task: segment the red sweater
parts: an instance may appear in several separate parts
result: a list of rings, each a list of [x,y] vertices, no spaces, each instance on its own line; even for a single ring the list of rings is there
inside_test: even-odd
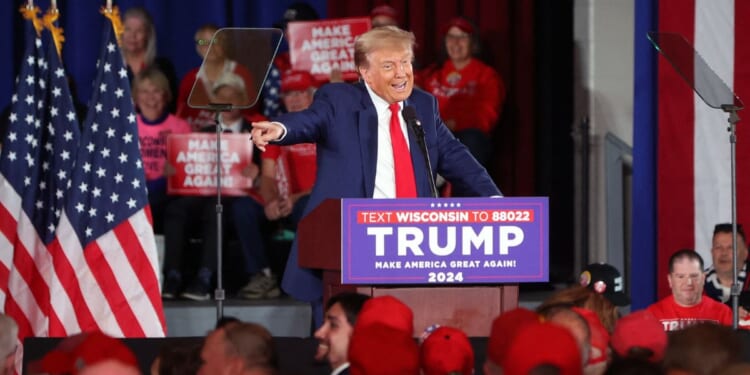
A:
[[[479,129],[488,134],[497,123],[506,94],[504,83],[498,74],[489,66],[476,59],[472,59],[469,64],[460,70],[457,70],[451,61],[447,60],[441,68],[430,71],[424,74],[424,89],[435,96],[439,102],[441,116],[444,121],[455,120],[455,131],[472,128]]]
[[[676,303],[673,296],[669,296],[649,306],[648,309],[662,324],[665,331],[674,331],[682,329],[692,324],[710,322],[725,325],[732,325],[732,311],[725,305],[703,295],[701,300],[697,305],[688,307],[681,306]]]

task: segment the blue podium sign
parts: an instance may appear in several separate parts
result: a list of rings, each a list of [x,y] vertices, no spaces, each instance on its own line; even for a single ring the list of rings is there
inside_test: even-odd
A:
[[[548,197],[506,197],[500,198],[342,199],[342,245],[341,268],[342,284],[475,284],[548,282]]]

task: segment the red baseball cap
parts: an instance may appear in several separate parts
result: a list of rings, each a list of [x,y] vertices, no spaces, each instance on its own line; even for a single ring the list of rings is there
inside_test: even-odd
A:
[[[420,347],[420,359],[424,375],[444,375],[450,373],[460,373],[464,375],[472,375],[474,368],[474,354],[473,349],[466,334],[462,331],[453,327],[441,326],[429,334]]]
[[[282,75],[281,84],[281,92],[298,91],[306,90],[312,87],[316,87],[316,82],[313,76],[308,72],[304,71],[292,70],[288,70]]]
[[[474,34],[476,30],[474,26],[466,19],[462,17],[454,17],[445,24],[443,28],[443,34],[447,34],[450,29],[455,26],[462,31],[469,34]]]
[[[118,339],[109,336],[99,331],[82,333],[68,337],[61,341],[56,348],[46,354],[42,359],[31,364],[30,369],[35,372],[54,374],[77,374],[86,367],[109,360],[114,360],[133,367],[138,368],[138,362],[132,351]]]
[[[380,322],[359,326],[359,317],[349,343],[348,355],[350,375],[418,375],[420,370],[419,363],[419,348],[411,334]]]
[[[503,363],[511,346],[514,345],[514,340],[518,333],[523,327],[534,324],[539,323],[541,320],[538,314],[530,310],[523,308],[517,308],[501,314],[493,321],[487,347],[487,358],[498,365]]]
[[[373,8],[369,16],[372,18],[379,16],[384,16],[392,18],[395,20],[398,20],[398,13],[395,8],[387,4],[382,4]]]
[[[365,302],[357,317],[355,328],[376,324],[381,324],[406,333],[412,338],[414,332],[413,321],[413,312],[407,305],[393,296],[386,295],[371,298]]]
[[[609,347],[610,336],[608,331],[604,326],[596,313],[590,309],[577,307],[572,307],[572,310],[582,316],[586,321],[590,331],[591,340],[590,340],[592,348],[597,350],[592,352],[589,358],[588,364],[596,364],[608,360],[607,351]]]
[[[627,357],[630,349],[638,347],[650,350],[654,354],[648,359],[652,362],[658,362],[662,360],[667,344],[667,335],[658,319],[651,313],[647,310],[640,310],[629,314],[619,319],[616,324],[611,340],[611,345],[614,351],[621,357]]]
[[[562,375],[582,375],[583,371],[582,359],[578,345],[575,339],[567,329],[552,323],[535,323],[524,327],[519,330],[511,347],[508,352],[504,362],[500,364],[504,375],[526,375],[537,366],[546,365],[552,365],[557,367]]]

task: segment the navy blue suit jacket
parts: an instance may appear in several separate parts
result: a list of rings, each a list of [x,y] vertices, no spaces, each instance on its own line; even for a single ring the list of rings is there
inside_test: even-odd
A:
[[[287,134],[279,144],[293,144],[307,142],[317,143],[317,176],[305,212],[305,216],[324,200],[331,198],[368,198],[373,196],[375,181],[378,142],[377,135],[378,122],[375,108],[364,84],[333,83],[325,85],[318,90],[311,106],[305,111],[286,114],[276,119],[287,127]],[[432,167],[432,175],[438,173],[462,191],[472,192],[477,196],[495,196],[501,194],[487,172],[472,156],[466,147],[457,140],[439,117],[437,101],[432,95],[415,88],[404,104],[413,106],[424,129],[426,143]],[[297,263],[297,245],[295,241],[292,248],[282,284],[283,289],[295,298],[307,301],[317,301],[322,295],[322,285],[318,271],[300,268]],[[410,129],[409,142],[418,195],[422,197],[431,197],[431,190],[425,163],[415,136]]]

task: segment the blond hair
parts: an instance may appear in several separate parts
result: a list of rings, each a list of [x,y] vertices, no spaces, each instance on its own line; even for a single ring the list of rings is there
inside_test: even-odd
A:
[[[155,66],[150,66],[139,73],[135,78],[133,82],[133,87],[132,94],[134,98],[144,81],[149,80],[151,82],[165,93],[165,97],[166,102],[170,102],[172,99],[172,94],[169,82],[165,74]]]
[[[123,22],[128,18],[132,17],[141,19],[147,31],[147,43],[144,58],[145,67],[152,65],[156,57],[157,47],[156,32],[152,17],[144,7],[135,7],[127,10],[124,15]]]
[[[354,51],[354,61],[357,68],[361,67],[365,68],[369,67],[369,63],[368,58],[370,53],[383,48],[396,48],[400,47],[413,53],[414,48],[416,45],[415,37],[412,32],[403,30],[395,26],[382,26],[384,27],[375,28],[361,35],[355,40]]]

